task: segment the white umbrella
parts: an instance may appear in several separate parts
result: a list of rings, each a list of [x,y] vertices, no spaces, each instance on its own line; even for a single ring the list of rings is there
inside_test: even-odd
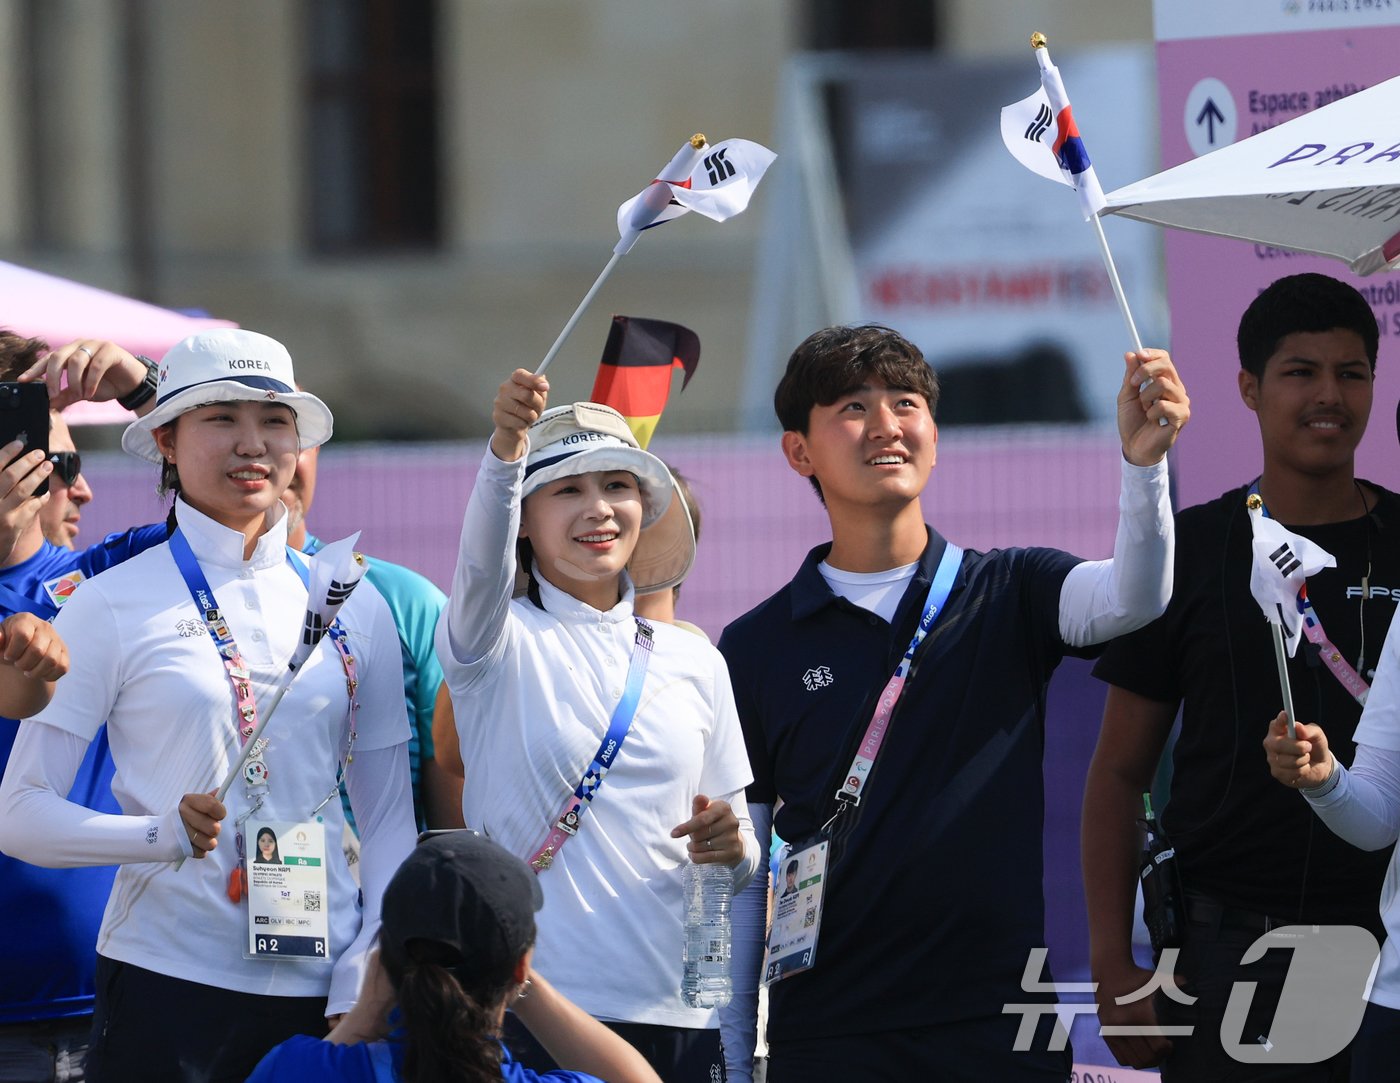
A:
[[[1104,211],[1147,222],[1340,259],[1359,275],[1400,268],[1400,124],[1400,78],[1394,78],[1206,155],[1107,194]]]

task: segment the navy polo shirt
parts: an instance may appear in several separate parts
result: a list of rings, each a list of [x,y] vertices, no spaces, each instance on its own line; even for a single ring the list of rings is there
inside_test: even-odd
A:
[[[1050,674],[1068,649],[1059,635],[1059,594],[1065,575],[1080,559],[1057,550],[1032,548],[965,553],[944,611],[920,648],[858,810],[845,814],[833,855],[815,968],[772,987],[769,1035],[775,1040],[866,1033],[1001,1015],[1003,1003],[1041,999],[1020,990],[1029,950],[1044,944],[1042,870],[1044,697]],[[834,796],[881,692],[912,637],[946,541],[933,530],[892,624],[834,594],[818,571],[831,545],[813,550],[789,585],[726,628],[719,645],[729,665],[755,780],[747,791],[750,802],[781,803],[774,826],[782,838],[797,841],[816,832],[834,811]]]

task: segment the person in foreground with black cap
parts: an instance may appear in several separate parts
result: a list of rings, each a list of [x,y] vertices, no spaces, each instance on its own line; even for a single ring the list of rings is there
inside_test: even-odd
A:
[[[635,1049],[561,995],[531,968],[536,913],[544,903],[539,882],[523,862],[493,842],[468,830],[431,836],[404,861],[383,895],[379,961],[371,967],[359,1003],[325,1040],[297,1036],[272,1050],[257,1067],[248,1083],[318,1083],[323,1080],[363,1083],[403,1080],[407,1083],[469,1083],[502,1079],[518,1083],[582,1083],[602,1077],[613,1083],[659,1083],[659,1078]],[[575,1068],[540,1075],[514,1062],[499,1036],[507,1004],[558,1062]]]
[[[329,439],[334,419],[322,400],[297,391],[291,356],[282,344],[255,332],[223,328],[184,338],[161,361],[155,407],[126,428],[123,449],[161,469],[162,488],[177,493],[169,539],[86,580],[63,606],[54,624],[76,662],[45,709],[22,722],[0,785],[0,849],[17,859],[56,868],[120,865],[97,937],[93,1029],[84,1068],[87,1083],[233,1083],[243,1079],[266,1051],[293,1034],[320,1035],[356,1001],[384,887],[414,843],[402,667],[393,617],[372,584],[355,588],[287,686],[281,684],[305,629],[315,571],[286,548],[287,511],[280,498],[294,473],[298,452]],[[105,723],[120,813],[95,812],[74,801],[74,780]],[[361,886],[355,884],[339,844],[344,822],[337,786],[346,781],[362,836]],[[267,825],[277,836],[281,865],[251,862],[257,835]],[[287,690],[278,714],[258,737],[259,709],[270,710],[275,688]],[[240,781],[214,791],[245,749]]]

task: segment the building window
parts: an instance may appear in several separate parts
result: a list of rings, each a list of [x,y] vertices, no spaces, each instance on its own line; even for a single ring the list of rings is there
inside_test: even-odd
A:
[[[805,28],[806,48],[817,50],[931,50],[938,42],[934,0],[861,0],[855,4],[847,0],[806,0]]]
[[[306,13],[309,66],[307,155],[306,170],[310,242],[314,250],[327,253],[435,247],[440,237],[440,149],[435,48],[436,0],[310,0]]]

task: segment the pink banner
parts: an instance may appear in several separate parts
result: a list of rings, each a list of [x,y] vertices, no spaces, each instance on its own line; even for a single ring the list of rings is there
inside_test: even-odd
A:
[[[1321,272],[1354,284],[1372,302],[1381,332],[1376,391],[1371,423],[1358,455],[1358,473],[1390,488],[1398,484],[1394,417],[1397,381],[1391,372],[1400,365],[1400,275],[1353,276],[1342,263],[1261,245],[1170,230],[1166,242],[1172,352],[1192,397],[1193,420],[1177,447],[1177,482],[1180,507],[1202,502],[1257,475],[1263,466],[1255,421],[1239,398],[1235,338],[1240,315],[1260,290],[1279,277],[1304,272]],[[1163,41],[1158,44],[1162,169],[1276,125],[1400,73],[1400,25],[1375,26]]]

